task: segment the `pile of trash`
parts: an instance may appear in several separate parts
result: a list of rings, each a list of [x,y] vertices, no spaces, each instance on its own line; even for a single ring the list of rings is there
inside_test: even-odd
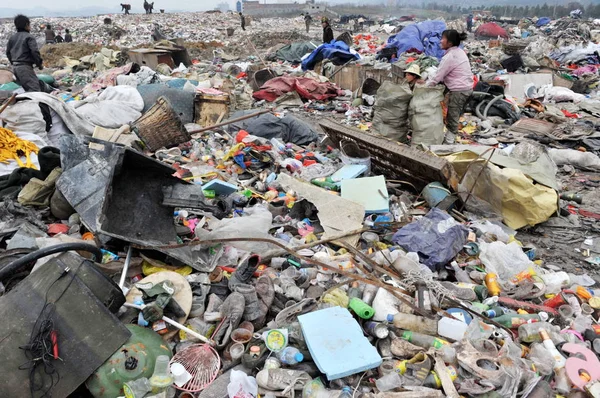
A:
[[[410,86],[402,73],[417,70],[423,82],[431,80],[443,55],[439,44],[445,21],[391,21],[353,36],[348,31],[357,19],[348,17],[336,24],[337,40],[326,44],[298,32],[290,44],[278,29],[249,55],[237,51],[219,28],[235,21],[236,15],[212,13],[117,17],[112,23],[132,18],[118,44],[139,47],[118,50],[100,46],[84,57],[61,52],[62,62],[39,76],[45,92],[24,92],[10,71],[0,71],[0,299],[3,396],[16,397],[29,390],[32,396],[155,397],[377,397],[543,397],[579,394],[598,396],[600,342],[598,273],[600,204],[595,193],[600,165],[597,46],[586,41],[564,45],[565,30],[583,31],[589,22],[567,19],[500,27],[512,39],[470,40],[464,43],[474,72],[474,94],[467,103],[455,144],[444,146],[444,87]],[[192,56],[184,40],[219,41],[210,59]],[[204,30],[188,31],[199,16],[210,23]],[[160,40],[142,39],[156,31],[151,21],[161,21]],[[497,27],[479,24],[477,37]],[[300,18],[283,20],[305,29]],[[101,18],[78,20],[84,26]]]

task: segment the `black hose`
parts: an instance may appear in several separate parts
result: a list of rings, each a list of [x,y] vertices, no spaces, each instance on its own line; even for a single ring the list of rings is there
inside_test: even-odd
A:
[[[20,271],[24,266],[49,255],[57,253],[75,250],[78,251],[85,251],[94,255],[94,261],[100,262],[102,257],[102,253],[99,248],[96,247],[87,243],[82,243],[77,242],[73,243],[65,243],[37,250],[18,259],[0,269],[0,281],[3,280],[15,272]]]

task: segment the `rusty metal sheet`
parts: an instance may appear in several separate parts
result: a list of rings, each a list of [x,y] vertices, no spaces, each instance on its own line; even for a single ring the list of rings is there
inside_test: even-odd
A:
[[[387,139],[382,137],[367,133],[353,127],[341,125],[327,119],[319,123],[324,131],[338,148],[341,141],[346,140],[356,143],[360,148],[369,152],[373,170],[382,174],[388,179],[408,181],[421,191],[428,183],[437,181],[442,183],[456,193],[458,185],[458,177],[452,165],[446,160],[433,155]]]

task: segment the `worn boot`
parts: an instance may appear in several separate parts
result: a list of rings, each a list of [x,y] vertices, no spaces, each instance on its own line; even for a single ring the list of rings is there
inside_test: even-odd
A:
[[[245,302],[245,307],[243,316],[245,320],[249,321],[253,321],[257,319],[261,316],[261,311],[257,294],[255,287],[251,285],[245,284],[240,284],[235,287],[235,291],[240,294],[244,296]]]
[[[257,269],[260,264],[260,256],[256,255],[251,255],[250,257],[239,265],[231,276],[229,283],[229,288],[233,291],[236,285],[247,283],[252,279],[254,273]]]
[[[259,299],[260,312],[261,316],[255,320],[253,322],[255,329],[260,329],[265,323],[267,314],[272,305],[274,301],[275,296],[275,292],[273,283],[272,279],[268,276],[261,276],[257,281],[255,288]]]
[[[227,298],[221,307],[221,312],[223,319],[215,331],[212,339],[215,341],[218,348],[224,348],[229,343],[232,331],[238,327],[242,319],[245,308],[245,300],[242,294],[234,292]]]

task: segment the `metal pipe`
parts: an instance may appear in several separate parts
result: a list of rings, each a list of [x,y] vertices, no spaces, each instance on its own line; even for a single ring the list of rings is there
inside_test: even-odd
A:
[[[240,117],[235,119],[228,120],[224,122],[214,125],[195,130],[192,130],[187,133],[191,134],[195,134],[207,131],[234,123],[267,113],[272,112],[272,109],[265,109],[267,110],[262,110],[258,112]]]
[[[132,251],[133,249],[131,245],[130,245],[128,249],[121,276],[120,275],[119,287],[123,290],[124,285],[126,277],[130,263],[132,255]]]
[[[201,335],[172,319],[163,315],[162,320],[191,335],[212,346],[214,346],[215,342],[202,335]],[[130,308],[134,308],[142,311],[145,307],[145,305],[141,306],[134,304],[128,303],[124,303],[124,306]]]

